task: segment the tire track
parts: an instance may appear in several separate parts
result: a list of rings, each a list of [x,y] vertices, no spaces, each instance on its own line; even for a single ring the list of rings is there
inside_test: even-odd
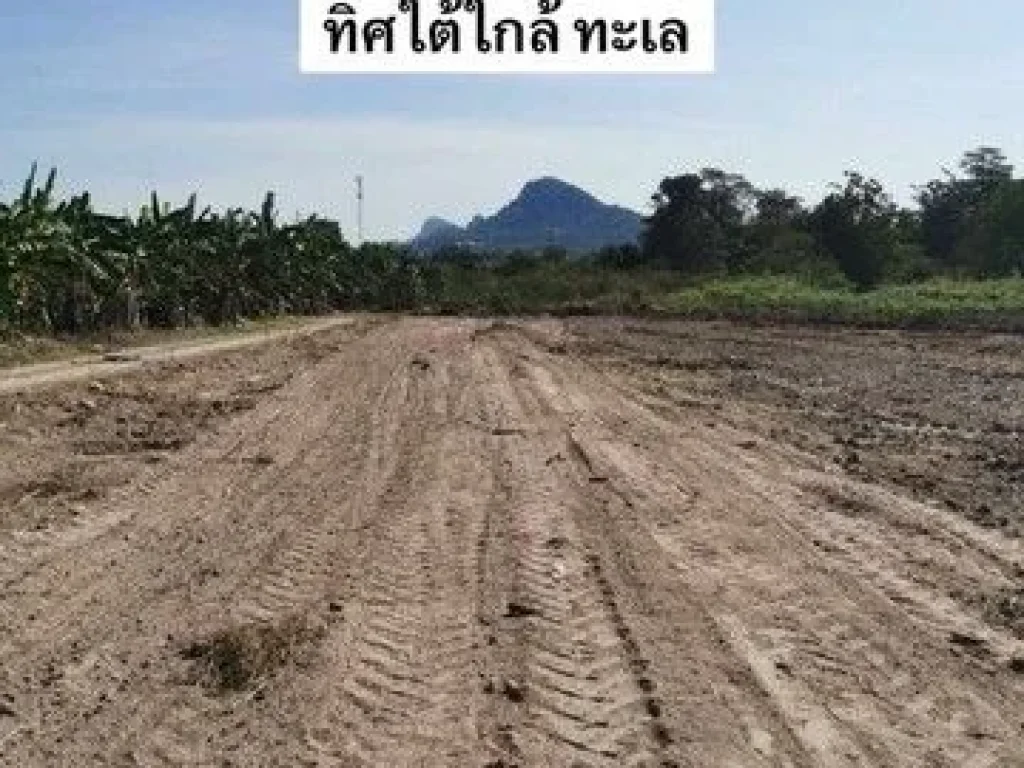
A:
[[[958,561],[974,569],[948,578],[988,580],[994,564],[946,539],[913,537],[889,520],[926,520],[914,507],[880,496],[872,521],[836,516],[801,484],[814,476],[789,453],[777,455],[767,437],[749,447],[738,421],[648,408],[627,377],[558,351],[557,334],[521,334],[513,325],[472,336],[473,323],[410,318],[336,358],[218,437],[153,470],[157,481],[147,497],[99,507],[97,515],[140,507],[140,513],[87,547],[67,551],[5,595],[0,624],[0,766],[297,766],[351,768],[584,768],[697,766],[934,765],[986,768],[1013,764],[1020,751],[1020,678],[1001,646],[951,642],[947,625],[913,621],[900,598],[916,594],[926,603],[936,584],[889,583],[891,576],[936,578]],[[178,649],[232,627],[272,629],[306,617],[319,633],[297,652],[258,667],[242,690],[210,691],[195,685],[197,671]],[[847,543],[848,557],[824,546]]]
[[[71,557],[105,539],[116,539],[118,535],[137,527],[140,505],[129,502],[165,490],[169,479],[152,469],[146,469],[126,487],[113,489],[105,509],[98,514],[93,510],[59,530],[43,532],[10,532],[0,547],[0,582],[7,591],[35,577],[52,561],[60,557]],[[269,406],[239,416],[235,428],[237,432],[230,447],[219,449],[215,455],[205,456],[210,450],[199,443],[174,460],[184,465],[198,457],[217,462],[229,462],[236,458],[243,445],[248,445],[250,450],[269,444],[268,435],[275,430],[281,430],[290,415],[283,405]],[[291,454],[282,458],[270,473],[260,472],[257,468],[240,465],[233,473],[225,473],[205,488],[208,497],[218,496],[225,498],[244,491],[255,492],[272,489],[306,460],[310,445],[301,443]],[[159,521],[145,520],[144,526],[160,525]],[[180,478],[172,477],[169,482],[176,483]]]
[[[880,552],[877,543],[844,529],[837,540],[856,543],[848,562],[831,557],[829,566],[816,548],[836,523],[815,514],[783,487],[766,489],[767,477],[781,484],[805,473],[790,474],[791,470],[773,456],[762,466],[718,432],[688,446],[661,445],[656,454],[630,447],[630,430],[623,434],[609,422],[589,427],[601,449],[599,474],[612,476],[604,488],[632,508],[620,484],[651,513],[668,504],[650,533],[655,540],[680,556],[698,540],[729,541],[724,532],[715,536],[701,529],[735,513],[719,503],[747,511],[740,532],[755,524],[792,554],[785,565],[772,562],[771,571],[786,574],[782,582],[790,592],[766,623],[763,616],[744,627],[756,608],[740,608],[751,596],[716,592],[712,617],[734,654],[748,664],[760,688],[766,692],[804,751],[825,765],[891,764],[898,754],[910,765],[911,755],[943,753],[959,765],[994,766],[1009,753],[1013,726],[1002,718],[998,708],[954,682],[958,673],[935,647],[930,675],[941,669],[948,674],[932,679],[916,670],[909,655],[868,617],[888,615],[889,626],[921,631],[920,643],[951,634],[948,626],[921,621],[906,603],[911,591],[927,596],[918,585],[904,590],[890,603],[891,589],[878,589],[874,582],[896,583],[892,568],[898,557]],[[705,494],[717,506],[702,511],[709,522],[689,523],[687,538],[665,545],[671,538],[657,530],[678,514],[669,502],[680,476],[691,479],[692,499]],[[747,555],[764,549],[747,544],[730,551],[731,577],[701,572],[700,563],[686,563],[685,570],[722,583],[749,581],[749,574],[769,573],[768,562],[748,562]],[[805,557],[830,577],[831,598],[823,601],[796,566]],[[934,595],[920,601],[947,618],[958,615],[953,603]],[[830,702],[830,687],[848,688],[851,680],[860,681],[868,690],[847,691],[841,706]],[[844,610],[865,615],[845,626],[842,621]],[[606,398],[613,415],[615,404],[630,403],[624,396]],[[971,624],[968,636],[991,637]],[[975,662],[991,675],[996,671],[993,663]],[[888,502],[901,511],[907,502],[891,497]],[[587,472],[594,473],[594,458],[586,458]],[[990,638],[986,654],[1001,645]],[[773,601],[762,595],[757,602],[771,605]],[[586,457],[592,449],[580,446],[580,454]],[[634,520],[643,529],[653,521]],[[646,500],[641,490],[655,491]],[[841,627],[845,637],[832,637]],[[782,622],[788,631],[771,626]]]
[[[101,644],[120,635],[141,634],[129,655],[121,655],[120,663],[134,665],[131,675],[115,680],[102,669],[82,668],[83,685],[51,712],[63,722],[64,751],[86,749],[88,734],[102,720],[118,715],[135,726],[110,742],[141,765],[189,764],[180,756],[201,753],[209,724],[200,714],[204,710],[193,691],[173,689],[150,696],[143,705],[124,711],[101,704],[119,701],[118,693],[127,687],[144,685],[154,679],[152,664],[171,640],[167,633],[146,637],[142,618],[167,623],[168,606],[205,577],[198,566],[189,572],[184,553],[197,554],[194,543],[225,535],[220,557],[235,558],[239,574],[260,567],[254,556],[267,543],[265,535],[249,538],[248,551],[231,535],[234,525],[252,526],[251,519],[277,519],[292,494],[282,490],[283,480],[308,464],[334,403],[324,402],[297,413],[270,403],[239,418],[225,434],[186,450],[174,463],[213,464],[223,455],[224,445],[248,444],[250,450],[265,449],[283,459],[266,469],[254,465],[238,465],[232,472],[198,471],[203,490],[197,495],[193,476],[180,470],[160,478],[148,474],[127,488],[117,489],[99,517],[83,518],[81,528],[72,529],[39,550],[14,582],[22,589],[49,589],[66,594],[59,600],[64,609],[49,616],[28,617],[38,629],[46,621],[45,641],[19,651],[0,641],[0,650],[16,653],[22,672],[38,674],[41,665],[53,682],[61,679],[63,670],[52,661],[70,653],[73,659],[79,655],[83,636],[88,638],[87,646]],[[326,370],[317,366],[308,370],[286,391],[291,397],[307,402]],[[194,611],[221,625],[225,611],[193,604]],[[32,750],[30,731],[23,729],[22,738],[11,749]],[[107,618],[88,607],[102,601],[116,610]],[[315,483],[329,481],[328,472],[311,467]],[[67,560],[84,547],[90,547],[90,557]],[[145,508],[160,503],[163,514],[145,515]],[[169,575],[155,581],[146,560],[156,563],[155,573]],[[59,568],[58,556],[73,564],[67,572]],[[85,753],[75,753],[76,764],[89,764]],[[39,733],[54,728],[56,723],[41,721]],[[278,434],[272,445],[268,436],[272,426]],[[161,758],[160,754],[177,754],[180,758]],[[181,722],[196,731],[182,730]]]
[[[289,542],[283,554],[276,556],[269,569],[259,574],[237,602],[236,620],[240,622],[268,622],[299,609],[323,595],[325,586],[336,566],[334,554],[341,529],[353,526],[353,518],[361,516],[364,509],[374,508],[395,468],[396,443],[403,416],[409,412],[408,378],[393,369],[371,407],[363,468],[354,482],[343,511],[332,505],[321,505],[319,514],[309,514],[306,508],[294,515],[295,531],[284,535]],[[331,460],[326,454],[311,463],[325,468],[317,482],[328,487],[332,484]]]
[[[306,477],[300,486],[282,490],[264,479],[267,495],[259,502],[274,497],[273,508],[281,510],[273,523],[280,531],[266,542],[262,559],[251,565],[251,575],[238,583],[230,594],[227,609],[217,623],[237,628],[258,625],[271,626],[290,617],[312,616],[324,610],[326,593],[341,563],[337,555],[339,537],[353,529],[352,519],[362,517],[364,505],[373,505],[393,470],[396,439],[402,418],[408,411],[408,383],[400,373],[401,366],[393,364],[382,371],[370,370],[358,389],[341,403],[324,404],[304,420],[315,424],[316,439],[307,439],[290,457],[287,467],[293,473],[301,462]],[[202,714],[207,705],[196,691],[181,692],[154,703],[145,715],[145,726],[135,730],[144,736],[125,743],[125,749],[139,765],[205,765],[209,761],[210,723]],[[364,470],[351,479],[337,478],[338,460],[354,449],[362,453]],[[365,417],[345,409],[364,397],[359,390],[372,391],[379,380],[375,403]],[[235,441],[229,453],[236,454],[246,447],[245,441]]]
[[[264,566],[255,568],[251,577],[236,589],[227,614],[229,626],[271,625],[287,617],[319,613],[324,608],[314,604],[325,596],[341,564],[338,554],[339,536],[357,527],[368,510],[376,508],[379,499],[394,474],[400,449],[398,439],[402,423],[412,407],[409,380],[402,364],[393,361],[378,379],[371,371],[365,385],[371,388],[374,381],[382,381],[367,417],[367,426],[352,433],[343,428],[343,409],[324,414],[320,445],[303,450],[304,463],[312,477],[296,500],[300,507],[289,514],[290,527],[283,528],[267,550]],[[151,735],[132,753],[137,761],[158,760],[162,754],[194,755],[192,764],[203,764],[207,724],[199,715],[199,701],[187,699],[168,704],[146,730]],[[362,469],[347,483],[337,477],[337,460],[353,447],[361,452]]]
[[[438,575],[439,555],[423,520],[411,517],[399,519],[384,543],[391,555],[368,575],[361,599],[346,612],[346,623],[351,629],[332,638],[330,652],[336,655],[340,681],[332,693],[331,714],[310,735],[310,745],[319,755],[367,766],[446,765],[442,757],[472,742],[472,733],[465,730],[467,703],[467,658],[472,651],[471,626],[466,613]]]
[[[579,756],[609,766],[654,765],[667,734],[660,720],[660,706],[651,695],[654,684],[644,676],[646,666],[621,615],[609,583],[603,580],[599,557],[580,551],[578,533],[556,520],[542,507],[525,507],[516,532],[526,545],[521,554],[521,584],[529,611],[537,613],[530,632],[529,695],[531,727],[565,748],[566,765]]]
[[[471,432],[451,425],[460,421],[449,409],[466,403],[454,393],[465,381],[455,381],[449,364],[433,361],[428,374],[414,376],[410,417],[403,425],[394,474],[379,500],[357,593],[346,607],[343,625],[327,639],[331,682],[324,692],[319,721],[307,731],[305,760],[318,765],[399,766],[446,766],[467,764],[476,742],[474,656],[479,645],[474,596],[478,588],[473,543],[484,523],[478,501],[479,475]]]
[[[574,510],[590,500],[576,472],[557,472],[545,457],[570,453],[564,443],[564,426],[551,420],[552,413],[525,385],[513,383],[510,367],[494,349],[485,358],[493,402],[489,415],[496,425],[519,424],[523,434],[497,438],[493,450],[503,458],[501,481],[504,488],[507,519],[492,539],[492,546],[510,546],[515,572],[505,590],[509,597],[504,619],[517,622],[512,629],[519,639],[511,669],[521,664],[526,682],[521,723],[525,733],[521,750],[526,765],[675,766],[664,753],[670,738],[644,657],[619,607],[614,587],[605,577],[600,556],[587,549],[573,518]],[[509,760],[518,757],[518,750],[507,750]]]
[[[288,394],[301,396],[302,389],[316,378],[315,367],[288,378],[284,389],[261,399],[261,407],[234,417],[232,442],[226,445],[221,435],[199,434],[194,444],[172,458],[162,470],[148,466],[141,467],[128,486],[112,489],[107,510],[100,514],[92,509],[59,529],[42,532],[12,532],[4,535],[0,541],[0,583],[3,589],[10,589],[37,574],[50,561],[61,556],[69,557],[107,536],[114,536],[131,527],[136,518],[137,506],[130,506],[121,502],[160,490],[168,466],[184,465],[198,455],[219,462],[244,462],[243,447],[250,449],[267,444],[269,436],[295,415],[287,406]],[[238,472],[225,474],[211,490],[227,495],[240,489],[273,488],[277,480],[266,473]],[[309,444],[299,441],[293,445],[277,445],[279,474],[283,474],[302,460]],[[262,344],[278,337],[285,343],[308,333],[321,333],[332,326],[351,325],[350,321],[329,321],[299,332],[278,332],[270,337],[248,342]],[[350,342],[357,343],[370,331],[370,327],[353,328]],[[220,343],[212,341],[195,350],[215,355]],[[153,349],[158,358],[167,350]],[[23,533],[16,542],[11,535],[16,533]],[[232,342],[227,350],[238,346]]]

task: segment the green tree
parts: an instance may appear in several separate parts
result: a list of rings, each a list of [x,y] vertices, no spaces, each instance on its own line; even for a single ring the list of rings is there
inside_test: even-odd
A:
[[[775,273],[811,273],[820,272],[818,259],[813,247],[813,241],[807,230],[807,214],[800,199],[790,195],[782,189],[770,189],[757,192],[754,215],[747,228],[747,240],[749,256],[745,266],[748,271]]]
[[[897,208],[880,182],[853,171],[847,171],[845,185],[833,185],[833,191],[815,209],[810,217],[810,227],[818,245],[825,253],[831,256],[848,279],[860,290],[872,289],[881,281],[887,265],[893,258],[897,241],[896,236]]]
[[[943,178],[927,182],[917,190],[916,200],[920,208],[920,237],[926,255],[937,265],[946,269],[978,269],[978,261],[963,246],[976,224],[976,217],[988,198],[1012,178],[1013,170],[1002,151],[992,147],[983,146],[964,153],[958,165],[963,176],[958,176],[947,169],[943,169]]]
[[[997,148],[987,146],[983,146],[973,150],[965,152],[959,163],[960,169],[965,173],[968,180],[983,192],[990,192],[1005,182],[1012,179],[1014,168],[1008,161],[1003,151]]]
[[[986,276],[997,277],[1024,275],[1024,180],[1012,180],[1001,183],[985,200],[974,217],[974,226],[962,245],[963,260],[974,264],[976,271]]]
[[[699,272],[722,268],[731,268],[741,264],[745,256],[744,227],[756,204],[756,191],[743,177],[716,169],[703,169],[700,174],[686,174],[664,179],[651,199],[655,211],[646,219],[642,247],[646,260],[685,272]]]

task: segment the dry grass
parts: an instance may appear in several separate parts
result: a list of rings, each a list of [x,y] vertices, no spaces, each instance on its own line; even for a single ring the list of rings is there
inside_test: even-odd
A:
[[[181,651],[182,657],[193,662],[193,682],[219,694],[244,691],[255,688],[281,668],[308,662],[324,636],[325,628],[302,616],[291,616],[275,623],[247,624],[226,628],[188,646]]]

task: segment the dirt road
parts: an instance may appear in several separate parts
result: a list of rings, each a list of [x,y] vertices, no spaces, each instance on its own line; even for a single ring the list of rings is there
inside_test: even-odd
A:
[[[295,328],[251,331],[232,337],[202,339],[133,348],[121,351],[81,356],[72,359],[0,369],[0,394],[22,391],[48,384],[117,375],[140,369],[150,364],[172,360],[183,360],[280,341],[354,323],[355,318],[339,316],[305,322]]]
[[[712,395],[700,366],[667,366],[665,331],[546,321],[512,324],[465,320],[368,321],[206,361],[152,363],[115,382],[70,382],[54,392],[5,396],[0,408],[0,765],[11,766],[407,766],[494,768],[514,766],[958,766],[1024,766],[1024,643],[1016,626],[994,620],[982,595],[1013,595],[1024,577],[1024,545],[1004,526],[981,526],[957,509],[826,455],[801,415],[751,399]],[[639,353],[652,333],[660,339],[654,366]]]

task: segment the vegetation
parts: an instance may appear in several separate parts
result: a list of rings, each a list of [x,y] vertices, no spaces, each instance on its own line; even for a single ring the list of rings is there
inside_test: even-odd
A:
[[[1013,169],[999,149],[984,147],[966,153],[960,163],[961,177],[945,170],[943,179],[929,181],[917,190],[915,210],[899,208],[880,182],[851,169],[817,206],[808,208],[782,190],[759,190],[739,176],[712,169],[663,180],[652,201],[656,209],[648,219],[643,248],[647,260],[690,273],[723,273],[822,274],[836,269],[860,290],[868,290],[888,280],[911,280],[941,274],[980,278],[1017,276],[1024,268],[1024,180],[1013,179]]]
[[[0,205],[0,325],[34,331],[78,333],[99,328],[132,326],[171,327],[201,323],[216,325],[247,317],[324,312],[334,308],[411,309],[420,301],[417,269],[406,255],[388,247],[370,244],[357,249],[348,246],[337,223],[315,217],[284,226],[278,222],[273,193],[268,193],[260,210],[199,211],[194,195],[183,207],[173,209],[155,195],[136,217],[114,217],[94,212],[88,193],[58,203],[54,196],[55,172],[37,187],[34,168],[18,198],[8,205]]]
[[[1024,331],[1024,280],[1013,278],[985,280],[936,278],[904,284],[890,284],[866,293],[849,284],[824,285],[786,276],[740,277],[708,280],[656,298],[651,307],[655,313],[711,318],[735,318],[846,324],[884,327],[929,328],[973,327]]]
[[[194,663],[190,682],[198,683],[214,694],[225,694],[259,688],[283,666],[303,664],[312,658],[325,634],[325,629],[300,616],[290,615],[275,623],[248,624],[232,626],[216,632],[209,637],[191,644],[180,650],[180,656]]]
[[[77,335],[113,328],[164,328],[231,323],[240,319],[343,310],[411,310],[447,313],[646,312],[789,317],[819,320],[923,324],[974,322],[1012,324],[1024,316],[1024,185],[999,149],[984,146],[964,154],[956,172],[949,171],[917,188],[914,208],[899,207],[879,181],[852,170],[811,208],[782,189],[759,189],[741,176],[714,168],[667,178],[658,185],[640,244],[606,248],[585,258],[571,258],[562,250],[482,254],[458,248],[420,258],[402,248],[383,244],[348,245],[337,222],[313,216],[293,223],[280,223],[273,193],[268,193],[260,209],[200,210],[195,196],[176,209],[154,196],[135,216],[112,216],[95,211],[88,193],[58,201],[53,171],[40,183],[34,168],[16,199],[0,205],[0,330]]]

